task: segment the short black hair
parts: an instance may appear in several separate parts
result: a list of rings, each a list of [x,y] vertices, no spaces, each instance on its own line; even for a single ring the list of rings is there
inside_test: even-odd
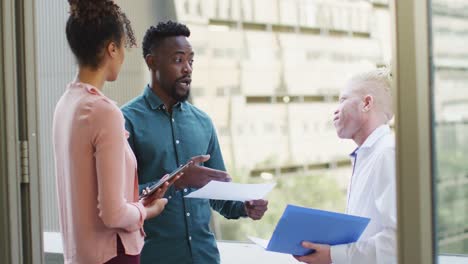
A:
[[[166,22],[159,22],[156,26],[152,26],[147,30],[143,39],[142,45],[143,53],[143,59],[149,54],[151,54],[152,50],[158,47],[165,38],[178,36],[182,36],[189,37],[190,35],[190,31],[186,25],[176,22],[170,20]]]
[[[126,36],[126,46],[137,46],[131,24],[124,12],[121,11],[120,7],[111,0],[68,0],[70,7],[70,15],[67,21],[66,28],[66,36],[70,47],[80,66],[89,66],[93,68],[98,68],[102,60],[102,51],[109,42],[113,41],[120,45],[123,37]]]

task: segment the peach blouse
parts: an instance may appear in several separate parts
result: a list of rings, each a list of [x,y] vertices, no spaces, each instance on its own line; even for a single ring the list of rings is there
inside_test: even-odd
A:
[[[138,182],[135,157],[127,141],[128,134],[124,127],[124,118],[116,104],[91,85],[76,82],[69,85],[57,104],[54,115],[53,128],[53,137],[56,177],[56,183],[59,205],[60,227],[63,240],[63,246],[65,263],[96,264],[106,262],[117,255],[116,246],[118,233],[127,255],[139,255],[143,245],[144,233],[142,227],[146,214],[142,204],[138,200]]]

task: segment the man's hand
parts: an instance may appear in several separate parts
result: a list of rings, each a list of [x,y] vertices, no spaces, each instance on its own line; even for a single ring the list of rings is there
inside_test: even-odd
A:
[[[231,178],[226,172],[205,167],[199,165],[199,163],[205,162],[210,159],[210,155],[202,155],[191,158],[191,161],[193,161],[193,165],[189,166],[184,172],[184,175],[178,180],[174,184],[175,188],[181,189],[189,187],[196,188],[200,188],[204,186],[212,180],[217,181],[227,182],[231,181]]]
[[[261,219],[268,208],[268,202],[269,201],[260,199],[261,200],[256,200],[248,201],[244,203],[245,210],[248,216],[249,217],[254,220],[258,220]]]
[[[301,262],[311,264],[330,264],[332,263],[330,250],[330,246],[328,245],[320,244],[316,244],[309,242],[303,241],[305,242],[302,242],[302,247],[315,250],[315,252],[305,256],[294,256],[295,259]]]

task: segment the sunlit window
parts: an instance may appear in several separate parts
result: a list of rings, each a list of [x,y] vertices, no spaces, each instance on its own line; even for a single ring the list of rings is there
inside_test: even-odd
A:
[[[468,5],[465,1],[447,0],[434,0],[432,6],[432,24],[434,64],[433,70],[434,88],[433,92],[435,137],[436,175],[435,181],[437,222],[436,227],[436,232],[438,244],[438,252],[442,254],[468,254],[468,166],[466,161],[468,157],[468,88],[468,46]]]
[[[234,221],[225,220],[217,214],[213,214],[212,227],[218,239],[245,241],[248,235],[269,238],[286,204],[293,204],[340,212],[344,211],[347,185],[351,170],[347,155],[355,148],[352,142],[338,139],[331,121],[340,89],[347,78],[353,74],[388,64],[390,59],[390,45],[389,8],[385,2],[336,0],[300,1],[279,0],[231,1],[176,0],[172,2],[175,19],[187,24],[192,33],[189,39],[195,50],[195,59],[191,102],[208,113],[216,126],[226,165],[235,182],[248,183],[277,182],[277,186],[268,197],[270,204],[268,212],[261,221],[242,220]],[[44,232],[59,232],[53,177],[53,163],[50,132],[53,108],[67,82],[72,79],[75,69],[63,32],[68,7],[66,2],[47,1],[37,7],[38,63],[49,67],[40,67],[38,75],[41,128],[41,154],[43,182]],[[149,79],[140,49],[136,48],[128,53],[118,82],[108,84],[103,92],[121,104],[140,94]],[[117,1],[131,19],[140,42],[144,31],[157,20],[156,10],[167,7],[150,1]]]

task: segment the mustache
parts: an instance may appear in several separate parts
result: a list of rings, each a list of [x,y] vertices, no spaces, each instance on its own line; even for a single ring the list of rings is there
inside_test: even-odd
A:
[[[179,78],[176,79],[175,82],[179,82],[187,78],[190,78],[191,80],[191,75],[187,75],[183,76]]]

